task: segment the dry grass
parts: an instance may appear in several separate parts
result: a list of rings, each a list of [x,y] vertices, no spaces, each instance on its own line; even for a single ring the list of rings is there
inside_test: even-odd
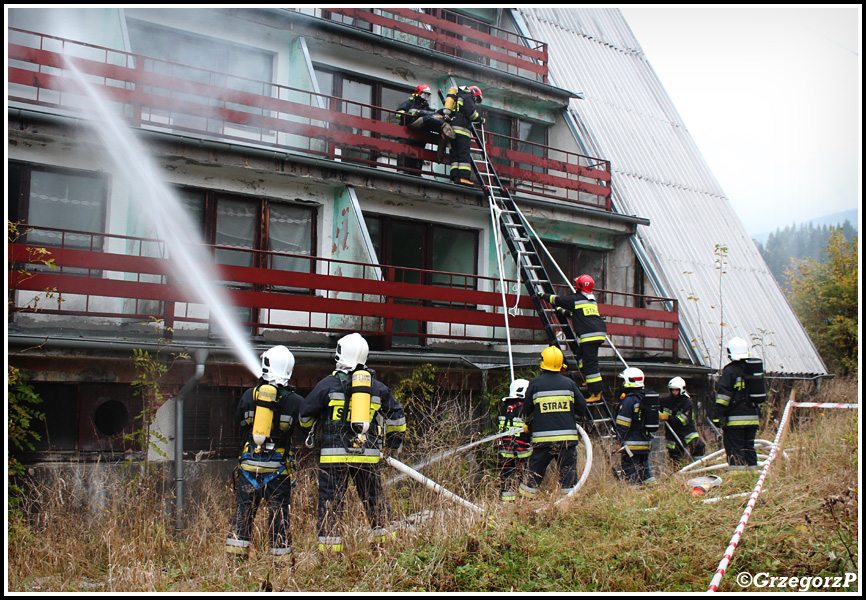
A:
[[[635,491],[615,480],[599,456],[588,482],[569,504],[552,507],[557,491],[552,477],[546,478],[540,499],[504,507],[498,503],[498,484],[489,468],[493,455],[490,446],[469,463],[463,455],[426,468],[423,472],[465,498],[489,509],[483,516],[471,513],[409,479],[387,486],[394,517],[404,523],[396,540],[382,552],[371,549],[364,517],[354,492],[350,492],[345,555],[339,560],[317,555],[315,527],[316,489],[314,468],[300,470],[291,514],[296,563],[293,571],[275,564],[265,555],[264,510],[258,517],[251,560],[238,569],[224,561],[223,546],[233,509],[230,485],[212,480],[189,504],[188,527],[179,535],[166,517],[162,491],[143,480],[113,491],[99,511],[86,508],[55,489],[43,489],[27,498],[40,507],[26,523],[14,522],[9,527],[7,586],[11,592],[224,592],[259,591],[263,586],[286,592],[345,592],[596,591],[606,592],[705,591],[744,509],[746,497],[707,504],[690,496],[681,477],[669,475],[656,487]],[[722,591],[740,591],[734,576],[742,571],[780,576],[826,576],[858,571],[859,428],[854,411],[803,409],[787,437],[788,457],[776,460],[721,586]],[[858,382],[851,380],[829,383],[816,400],[830,402],[856,402]],[[757,475],[718,472],[724,481],[714,496],[752,491]],[[773,440],[774,427],[760,435]]]

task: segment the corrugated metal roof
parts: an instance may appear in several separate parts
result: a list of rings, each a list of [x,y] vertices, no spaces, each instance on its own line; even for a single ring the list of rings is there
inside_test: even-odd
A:
[[[717,369],[728,361],[720,352],[722,340],[737,336],[764,346],[755,348],[752,354],[764,358],[766,372],[790,374],[827,374],[826,368],[692,138],[619,9],[585,8],[515,8],[516,18],[527,30],[526,35],[549,43],[550,75],[552,84],[584,93],[584,99],[571,101],[568,111],[588,138],[581,140],[591,154],[610,160],[613,172],[613,200],[619,212],[650,218],[650,227],[638,227],[637,235],[648,260],[647,268],[661,287],[658,293],[678,299],[683,335],[692,346],[700,364]],[[718,271],[719,247],[726,247],[724,272]]]

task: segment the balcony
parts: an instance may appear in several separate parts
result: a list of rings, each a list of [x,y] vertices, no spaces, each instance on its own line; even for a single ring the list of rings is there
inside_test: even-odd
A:
[[[396,111],[263,81],[254,80],[35,33],[9,28],[8,61],[8,99],[11,106],[37,107],[61,114],[87,115],[89,101],[69,69],[70,63],[119,110],[131,127],[149,131],[171,133],[303,155],[394,173],[400,156],[412,156],[428,161],[429,165],[411,174],[431,180],[448,180],[445,168],[438,164],[435,150],[409,144],[413,140],[431,141],[429,137],[396,124]],[[611,211],[611,171],[610,162],[489,132],[485,134],[485,145],[503,181],[516,192]],[[391,9],[395,15],[405,10],[419,17],[426,15],[405,9]]]
[[[335,260],[310,256],[209,246],[210,251],[253,253],[252,267],[217,265],[220,280],[241,322],[252,336],[288,336],[298,343],[324,341],[327,335],[358,331],[380,350],[401,347],[456,347],[466,342],[491,350],[507,342],[499,279],[471,274],[438,272]],[[46,250],[57,268],[47,269],[42,262],[46,257],[23,238],[8,244],[10,304],[10,320],[21,333],[41,334],[58,330],[70,337],[93,334],[134,339],[153,332],[149,324],[160,323],[165,329],[158,335],[184,341],[210,338],[209,307],[193,302],[173,273],[160,240],[42,228],[38,229],[39,239],[55,240]],[[670,359],[677,356],[678,317],[676,300],[600,291],[599,311],[608,320],[608,332],[617,348]],[[506,281],[508,307],[518,309],[508,316],[512,343],[519,347],[547,343],[541,323],[528,296],[514,297],[515,281]],[[33,302],[45,290],[53,290],[51,298],[42,298],[34,310]],[[294,271],[274,269],[276,263],[296,265]]]
[[[548,51],[546,43],[489,24],[446,9],[391,8],[338,8],[314,9],[315,16],[387,38],[404,42],[545,83],[548,81]]]

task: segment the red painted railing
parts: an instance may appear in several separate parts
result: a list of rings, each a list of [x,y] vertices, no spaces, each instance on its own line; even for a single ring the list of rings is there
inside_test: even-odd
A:
[[[461,341],[473,341],[500,344],[507,340],[498,278],[393,267],[281,253],[210,247],[227,251],[255,253],[257,267],[218,265],[220,282],[228,291],[230,302],[248,315],[244,323],[253,335],[267,329],[336,333],[356,331],[382,340],[383,347],[402,344],[423,345]],[[163,246],[158,240],[38,228],[41,234],[51,232],[59,244],[47,249],[57,268],[48,270],[38,262],[45,256],[29,250],[34,246],[19,242],[9,244],[9,288],[18,292],[10,313],[28,312],[32,295],[52,289],[52,297],[39,302],[38,315],[29,320],[49,328],[53,322],[62,322],[69,328],[69,317],[76,317],[73,328],[127,324],[158,319],[179,336],[207,329],[207,308],[196,304],[174,276],[168,260],[157,256]],[[606,292],[599,294],[613,303],[600,303],[599,310],[608,320],[608,332],[618,348],[651,351],[667,357],[677,356],[678,318],[675,300]],[[518,306],[517,314],[508,316],[514,344],[541,344],[547,340],[529,297],[515,298],[514,293],[506,295],[508,307]],[[302,271],[285,271],[270,267],[276,259],[289,257],[294,264],[309,265]],[[74,236],[76,248],[69,247],[65,240]],[[406,283],[407,281],[434,281],[438,284]],[[506,281],[507,290],[514,290],[514,281]],[[659,308],[637,307],[655,303]],[[88,235],[93,243],[81,244]],[[103,248],[123,249],[107,253]],[[122,327],[109,329],[120,333]]]
[[[74,112],[88,112],[88,103],[82,89],[67,69],[67,60],[119,109],[131,125],[145,129],[262,146],[386,170],[395,170],[399,156],[412,156],[429,161],[431,167],[417,173],[429,177],[448,179],[444,168],[437,168],[436,151],[408,144],[415,140],[432,141],[426,136],[396,124],[396,111],[261,81],[257,81],[25,31],[9,28],[8,61],[8,101]],[[514,190],[610,210],[611,174],[609,162],[496,134],[487,134],[488,155],[497,160],[499,176]]]
[[[329,8],[316,10],[316,16],[335,21],[389,38],[403,41],[512,73],[547,82],[548,72],[548,55],[547,44],[505,29],[443,9],[422,10],[409,8]]]

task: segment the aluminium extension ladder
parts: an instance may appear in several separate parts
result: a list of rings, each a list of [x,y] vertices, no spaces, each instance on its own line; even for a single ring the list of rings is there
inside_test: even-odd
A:
[[[562,350],[566,363],[573,373],[580,373],[577,357],[579,353],[579,341],[571,325],[569,318],[538,298],[536,293],[552,294],[556,293],[530,234],[530,230],[508,189],[503,186],[485,149],[483,138],[483,127],[471,124],[473,139],[470,155],[470,162],[498,219],[501,233],[518,267],[519,274],[542,322],[550,344],[558,346]],[[610,448],[618,441],[613,415],[604,398],[596,402],[586,403],[593,429],[604,444]]]

